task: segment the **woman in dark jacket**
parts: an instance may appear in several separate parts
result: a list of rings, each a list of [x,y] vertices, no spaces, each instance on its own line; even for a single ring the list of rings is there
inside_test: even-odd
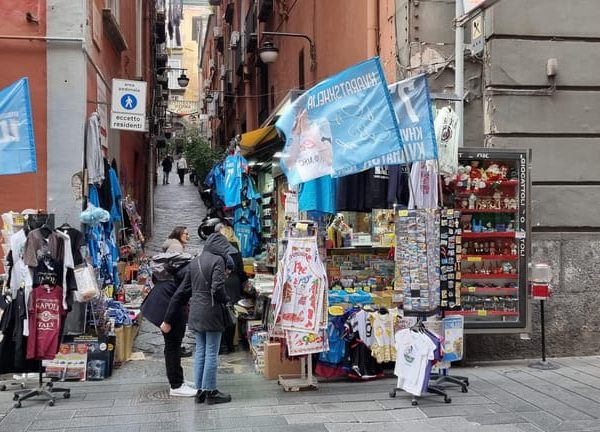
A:
[[[242,298],[243,286],[248,279],[244,269],[243,260],[239,248],[239,242],[235,235],[234,231],[230,226],[223,223],[220,223],[215,226],[215,232],[220,232],[236,250],[230,254],[234,264],[234,268],[225,281],[225,289],[232,303],[236,303]],[[221,353],[226,354],[234,351],[234,340],[237,322],[234,325],[226,328],[223,334],[222,342]]]
[[[230,255],[234,249],[223,235],[215,233],[209,236],[204,247],[202,254],[189,264],[189,271],[173,296],[161,327],[164,333],[170,332],[178,310],[190,300],[190,308],[188,326],[195,336],[196,340],[196,349],[194,363],[195,384],[198,391],[196,400],[199,404],[205,401],[209,404],[225,403],[231,401],[231,395],[222,393],[217,390],[217,376],[218,354],[222,333],[225,328],[223,316],[223,307],[229,300],[225,290],[225,274],[227,263],[231,263],[229,267],[234,267]]]
[[[158,254],[153,260],[160,261],[164,270],[159,275],[160,279],[156,283],[142,304],[141,309],[144,318],[159,327],[163,321],[171,300],[179,285],[184,279],[192,256],[188,254],[165,254]],[[164,343],[164,353],[167,378],[171,387],[170,392],[171,396],[191,397],[196,395],[197,391],[185,384],[183,370],[181,364],[181,344],[185,334],[187,319],[187,311],[184,305],[172,317],[172,327],[169,333],[163,333]]]

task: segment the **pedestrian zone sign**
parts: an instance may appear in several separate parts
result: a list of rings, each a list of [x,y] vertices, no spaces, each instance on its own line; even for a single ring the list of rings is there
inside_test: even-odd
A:
[[[111,123],[110,128],[115,129],[137,131],[141,132],[145,131],[146,105],[146,97],[147,83],[143,81],[112,79]]]

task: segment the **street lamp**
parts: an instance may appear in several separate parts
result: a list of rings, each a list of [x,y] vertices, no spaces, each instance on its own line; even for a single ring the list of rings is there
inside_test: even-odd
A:
[[[265,36],[280,37],[298,37],[306,39],[309,43],[309,51],[311,63],[310,70],[314,71],[316,67],[316,46],[310,37],[304,34],[296,33],[263,31],[261,35]],[[259,49],[259,56],[264,63],[274,63],[278,57],[278,49],[270,40],[266,40]],[[250,35],[256,37],[256,32]]]
[[[176,68],[167,67],[163,68],[159,68],[157,73],[161,74],[166,71],[173,71],[177,70],[182,71],[180,75],[177,79],[178,85],[181,87],[187,87],[189,83],[190,79],[185,75],[184,71],[188,69]]]

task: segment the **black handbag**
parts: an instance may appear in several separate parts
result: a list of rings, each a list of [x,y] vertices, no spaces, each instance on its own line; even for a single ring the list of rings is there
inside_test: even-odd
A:
[[[233,306],[226,304],[221,304],[223,312],[223,319],[225,327],[225,328],[229,328],[234,327],[237,323],[237,316],[236,316],[234,311]]]

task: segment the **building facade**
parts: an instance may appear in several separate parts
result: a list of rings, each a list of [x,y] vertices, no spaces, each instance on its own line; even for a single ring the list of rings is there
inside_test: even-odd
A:
[[[598,50],[598,30],[595,24],[600,16],[600,10],[593,1],[579,0],[569,3],[568,12],[564,3],[557,0],[502,0],[484,13],[482,35],[485,42],[482,53],[472,54],[472,22],[466,26],[464,146],[469,147],[532,149],[531,231],[532,263],[549,263],[553,269],[553,295],[546,307],[547,346],[549,355],[589,355],[595,353],[600,336],[600,321],[595,313],[598,298],[593,280],[598,279],[596,270],[600,261],[600,222],[597,217],[600,174],[597,122],[592,121],[596,111],[598,78],[593,72]],[[451,24],[455,15],[455,1],[397,0],[396,21],[398,40],[398,57],[403,74],[429,73],[432,91],[454,93],[454,33]],[[530,340],[522,340],[517,336],[480,336],[468,338],[468,353],[472,358],[515,357],[532,357],[540,354],[539,304],[534,302],[531,314],[533,329]]]
[[[153,2],[138,0],[88,0],[75,2],[64,0],[31,0],[20,2],[2,0],[0,6],[5,24],[0,34],[0,86],[3,87],[23,76],[30,77],[38,169],[37,173],[0,177],[0,212],[28,208],[42,209],[55,214],[56,220],[78,225],[82,202],[76,202],[71,191],[71,177],[83,169],[85,123],[90,114],[96,110],[101,118],[102,141],[108,161],[115,159],[123,191],[137,201],[140,212],[150,213],[149,166],[149,149],[150,137],[148,133],[111,130],[109,124],[112,78],[148,81],[151,89],[153,79],[151,51],[154,36],[151,27],[155,20]]]
[[[223,1],[210,1],[216,7],[207,25],[207,37],[201,55],[201,67],[204,86],[203,90],[204,110],[209,117],[213,145],[224,148],[234,136],[268,125],[276,114],[276,109],[286,98],[291,90],[308,88],[330,75],[375,55],[380,55],[387,78],[392,79],[396,74],[395,49],[395,30],[391,18],[394,13],[394,1],[333,0],[325,2],[316,1],[300,2],[263,0]],[[277,62],[267,64],[260,61],[259,52],[265,42],[270,42],[280,50]],[[263,35],[263,32],[275,32],[280,35]]]

